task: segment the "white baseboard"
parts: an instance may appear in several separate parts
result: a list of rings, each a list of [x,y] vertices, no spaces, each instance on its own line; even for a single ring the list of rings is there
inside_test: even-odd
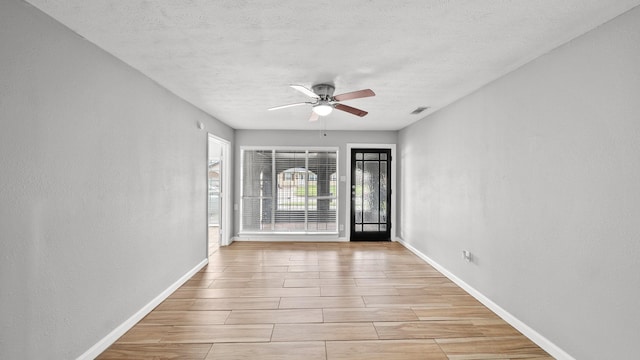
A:
[[[227,239],[222,239],[220,243],[220,246],[227,246],[231,245],[231,244],[235,239],[236,238],[232,237]]]
[[[205,259],[197,265],[139,310],[128,319],[117,327],[75,360],[93,360],[129,330],[137,323],[148,314],[157,306],[207,264],[209,259]]]
[[[243,235],[241,236],[237,236],[233,238],[233,241],[244,242],[242,241],[263,242],[346,242],[349,241],[345,238],[341,238],[334,235],[329,236],[317,235],[299,235],[301,236],[293,235]]]
[[[402,239],[396,238],[395,240],[440,272],[467,292],[527,337],[555,358],[561,360],[575,360],[574,358],[552,342],[501,307],[477,290],[469,285],[442,266],[424,254]]]

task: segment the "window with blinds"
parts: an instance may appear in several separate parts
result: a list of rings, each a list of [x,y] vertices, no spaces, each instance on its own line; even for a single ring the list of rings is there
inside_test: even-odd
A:
[[[258,150],[242,149],[242,170],[241,233],[337,233],[337,150],[262,149]]]

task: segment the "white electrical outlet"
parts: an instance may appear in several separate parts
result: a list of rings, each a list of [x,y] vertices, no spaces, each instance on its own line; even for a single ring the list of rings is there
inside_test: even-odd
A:
[[[473,258],[473,256],[471,252],[467,250],[463,250],[462,252],[462,256],[465,261],[467,262],[471,262]]]
[[[339,231],[343,231],[344,229],[344,224],[340,224],[339,227]]]

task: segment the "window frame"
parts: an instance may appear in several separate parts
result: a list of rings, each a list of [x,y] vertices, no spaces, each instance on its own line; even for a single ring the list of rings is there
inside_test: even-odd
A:
[[[262,235],[266,236],[275,234],[280,235],[324,235],[339,236],[340,202],[339,180],[340,154],[339,147],[331,146],[332,147],[313,146],[309,147],[299,146],[240,146],[240,195],[239,218],[239,236],[250,235]],[[255,231],[244,229],[243,217],[245,202],[245,153],[248,151],[271,151],[272,153],[285,152],[305,152],[305,184],[306,188],[305,195],[305,205],[304,209],[305,217],[303,230],[294,230],[290,231],[278,230],[273,228],[276,222],[274,217],[272,217],[271,230],[263,230]],[[315,152],[330,152],[335,154],[335,193],[331,197],[335,203],[335,225],[333,230],[325,231],[309,230],[308,205],[310,199],[309,192],[309,158],[308,154]],[[276,203],[277,196],[273,193],[269,198]],[[272,177],[276,179],[278,175],[272,167]],[[272,187],[277,187],[277,179],[272,182]],[[310,198],[317,201],[318,197],[317,195]],[[275,156],[272,164],[275,166]],[[259,200],[263,200],[261,196]]]

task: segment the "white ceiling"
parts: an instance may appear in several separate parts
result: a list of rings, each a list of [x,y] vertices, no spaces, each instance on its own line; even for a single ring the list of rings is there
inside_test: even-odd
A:
[[[288,0],[26,0],[35,6],[184,99],[236,129],[396,130],[416,121],[577,36],[640,4],[640,0],[386,0],[314,1]],[[289,84],[311,85],[326,82],[336,84],[336,94],[369,88],[376,92],[376,97],[344,101],[348,105],[370,111],[364,119],[338,110],[314,123],[308,122],[310,108],[305,106],[267,112],[268,107],[309,100],[304,95],[288,87]],[[410,114],[416,107],[429,106],[428,110],[419,115]]]

